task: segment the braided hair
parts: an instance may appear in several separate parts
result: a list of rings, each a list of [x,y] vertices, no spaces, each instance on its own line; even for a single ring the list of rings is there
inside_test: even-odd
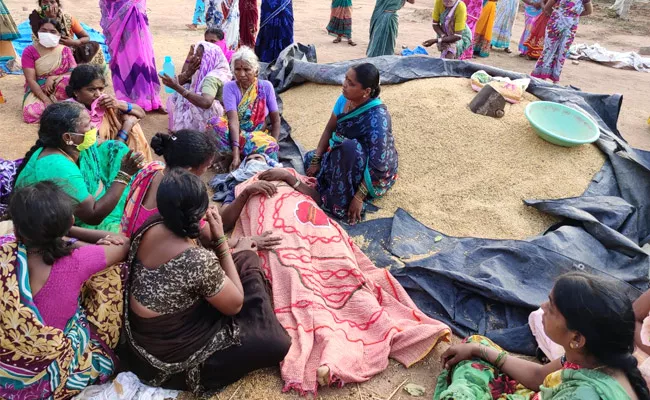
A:
[[[638,368],[637,360],[632,354],[634,350],[634,341],[636,321],[631,301],[622,290],[604,279],[580,273],[568,273],[559,278],[553,289],[553,301],[559,312],[564,316],[568,329],[579,332],[585,339],[585,350],[598,361],[609,368],[624,372],[635,392],[640,400],[650,399],[650,395],[647,385]]]
[[[9,214],[13,222],[16,236],[19,241],[29,248],[38,248],[45,264],[52,265],[57,259],[71,254],[71,248],[67,246],[62,237],[66,235],[73,224],[73,216],[75,201],[53,182],[49,181],[44,181],[17,189],[13,192],[9,207]]]
[[[195,175],[181,168],[174,168],[165,174],[158,188],[156,199],[158,210],[163,219],[164,225],[178,236],[195,239],[199,237],[200,227],[200,221],[208,210],[209,198],[205,184]]]
[[[24,156],[24,160],[16,172],[14,180],[14,186],[20,174],[35,152],[41,148],[57,148],[61,146],[62,142],[62,134],[69,132],[74,132],[77,130],[79,118],[84,108],[81,104],[74,102],[62,102],[50,105],[46,108],[41,117],[37,140]]]
[[[157,155],[163,157],[167,166],[171,168],[177,167],[184,168],[197,168],[210,160],[215,156],[216,150],[216,146],[211,138],[205,133],[199,131],[187,129],[183,129],[172,134],[158,133],[151,139],[151,147]]]

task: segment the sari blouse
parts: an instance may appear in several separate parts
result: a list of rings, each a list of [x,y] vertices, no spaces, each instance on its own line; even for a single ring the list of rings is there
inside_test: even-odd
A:
[[[398,163],[398,155],[395,145],[390,114],[381,100],[377,98],[370,100],[356,109],[348,113],[343,113],[347,99],[341,94],[332,110],[337,117],[337,127],[330,140],[330,149],[345,139],[352,139],[358,141],[365,150],[368,157],[363,180],[371,198],[382,197],[392,185],[397,177]]]
[[[225,110],[226,112],[233,111],[238,111],[239,105],[243,98],[243,96],[236,81],[230,81],[225,84],[223,90],[223,99]],[[260,90],[264,92],[264,96],[266,100],[266,104],[265,117],[272,112],[278,112],[278,107],[274,89],[270,81],[260,80],[259,85]]]

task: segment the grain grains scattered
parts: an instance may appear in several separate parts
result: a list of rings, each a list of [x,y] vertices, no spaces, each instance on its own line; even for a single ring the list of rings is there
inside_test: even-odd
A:
[[[398,207],[404,208],[424,224],[450,235],[520,239],[539,234],[553,222],[552,218],[522,204],[524,199],[554,199],[581,195],[604,161],[604,157],[594,144],[565,149],[545,142],[535,134],[524,115],[525,106],[536,98],[528,93],[520,104],[506,106],[506,115],[500,120],[473,114],[467,106],[475,94],[470,87],[468,78],[431,78],[382,87],[381,97],[391,113],[394,134],[399,155],[399,179],[387,195],[374,203],[382,209],[368,218],[390,217]],[[340,87],[306,84],[283,93],[284,116],[292,128],[292,136],[307,149],[315,148],[335,102],[341,91]]]

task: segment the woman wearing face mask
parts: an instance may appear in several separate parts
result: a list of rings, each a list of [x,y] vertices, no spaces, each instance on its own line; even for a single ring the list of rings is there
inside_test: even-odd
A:
[[[73,52],[75,59],[78,64],[85,64],[87,63],[96,65],[105,66],[105,60],[103,52],[99,43],[94,41],[90,41],[89,35],[83,28],[77,19],[70,15],[63,12],[61,5],[61,0],[39,0],[39,4],[40,10],[36,11],[42,16],[40,17],[56,20],[62,28],[60,43],[70,48]]]
[[[339,218],[345,218],[351,223],[359,222],[365,206],[365,201],[382,196],[391,188],[397,178],[398,156],[395,147],[390,114],[380,99],[379,72],[373,64],[365,63],[353,67],[347,72],[343,86],[343,93],[337,101],[316,150],[308,153],[305,158],[305,167],[309,176],[318,178],[318,188],[324,208]]]
[[[96,142],[98,130],[92,125],[88,112],[82,105],[71,102],[62,102],[49,106],[43,113],[39,130],[39,137],[35,144],[27,153],[22,164],[16,174],[15,187],[22,187],[46,180],[52,180],[77,202],[74,213],[76,220],[76,225],[88,228],[117,232],[124,207],[125,198],[132,176],[145,165],[143,155],[134,152],[121,142],[107,141],[98,146]]]
[[[454,59],[458,59],[472,43],[472,35],[471,31],[467,25],[467,8],[464,2],[460,0],[436,0],[432,16],[433,20],[433,28],[438,38],[428,40],[423,43],[424,47],[429,47],[436,43],[438,44],[438,48],[441,52],[441,58]]]
[[[25,49],[21,59],[26,82],[25,88],[26,92],[23,102],[23,118],[26,123],[37,123],[47,105],[67,99],[65,88],[68,82],[70,73],[77,65],[71,50],[60,43],[62,29],[56,20],[43,18],[34,10],[29,18],[33,33],[38,39]]]
[[[465,343],[451,346],[442,356],[446,370],[439,376],[434,400],[468,398],[482,399],[489,398],[529,399],[536,400],[563,400],[567,399],[588,400],[646,400],[650,398],[648,388],[637,366],[637,361],[633,355],[635,335],[635,316],[632,303],[621,288],[601,278],[579,273],[570,273],[560,277],[555,284],[547,302],[541,306],[544,311],[543,328],[546,335],[563,348],[563,356],[543,365],[511,356],[486,338],[477,335],[466,339]]]
[[[242,47],[232,56],[231,67],[236,80],[225,83],[223,91],[223,99],[226,115],[220,118],[213,118],[208,123],[208,131],[215,134],[218,144],[218,151],[224,154],[232,154],[231,171],[236,169],[241,163],[241,159],[251,154],[258,153],[266,154],[277,161],[279,148],[278,142],[280,133],[280,116],[273,86],[269,81],[258,79],[259,67],[259,61],[253,50],[247,47]],[[271,121],[270,134],[266,121],[268,115]]]
[[[145,115],[144,110],[138,105],[118,100],[112,95],[104,93],[106,86],[105,76],[101,67],[94,65],[80,65],[72,71],[69,84],[66,88],[67,95],[75,101],[84,105],[89,112],[92,124],[98,128],[100,140],[117,140],[127,144],[131,149],[144,155],[146,162],[152,162],[151,150],[139,122]]]
[[[184,129],[205,130],[206,125],[211,118],[220,118],[223,114],[223,108],[221,104],[224,84],[232,80],[232,75],[226,57],[220,47],[206,41],[200,41],[196,46],[192,45],[181,73],[176,77],[171,77],[165,74],[160,75],[162,82],[176,92],[168,98],[167,107],[169,114],[169,130],[174,131]]]

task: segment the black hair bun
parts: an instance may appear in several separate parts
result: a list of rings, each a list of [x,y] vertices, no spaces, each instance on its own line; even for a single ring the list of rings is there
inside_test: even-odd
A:
[[[168,148],[172,140],[170,135],[165,133],[156,133],[151,140],[151,147],[155,153],[155,154],[159,156],[163,156]]]

